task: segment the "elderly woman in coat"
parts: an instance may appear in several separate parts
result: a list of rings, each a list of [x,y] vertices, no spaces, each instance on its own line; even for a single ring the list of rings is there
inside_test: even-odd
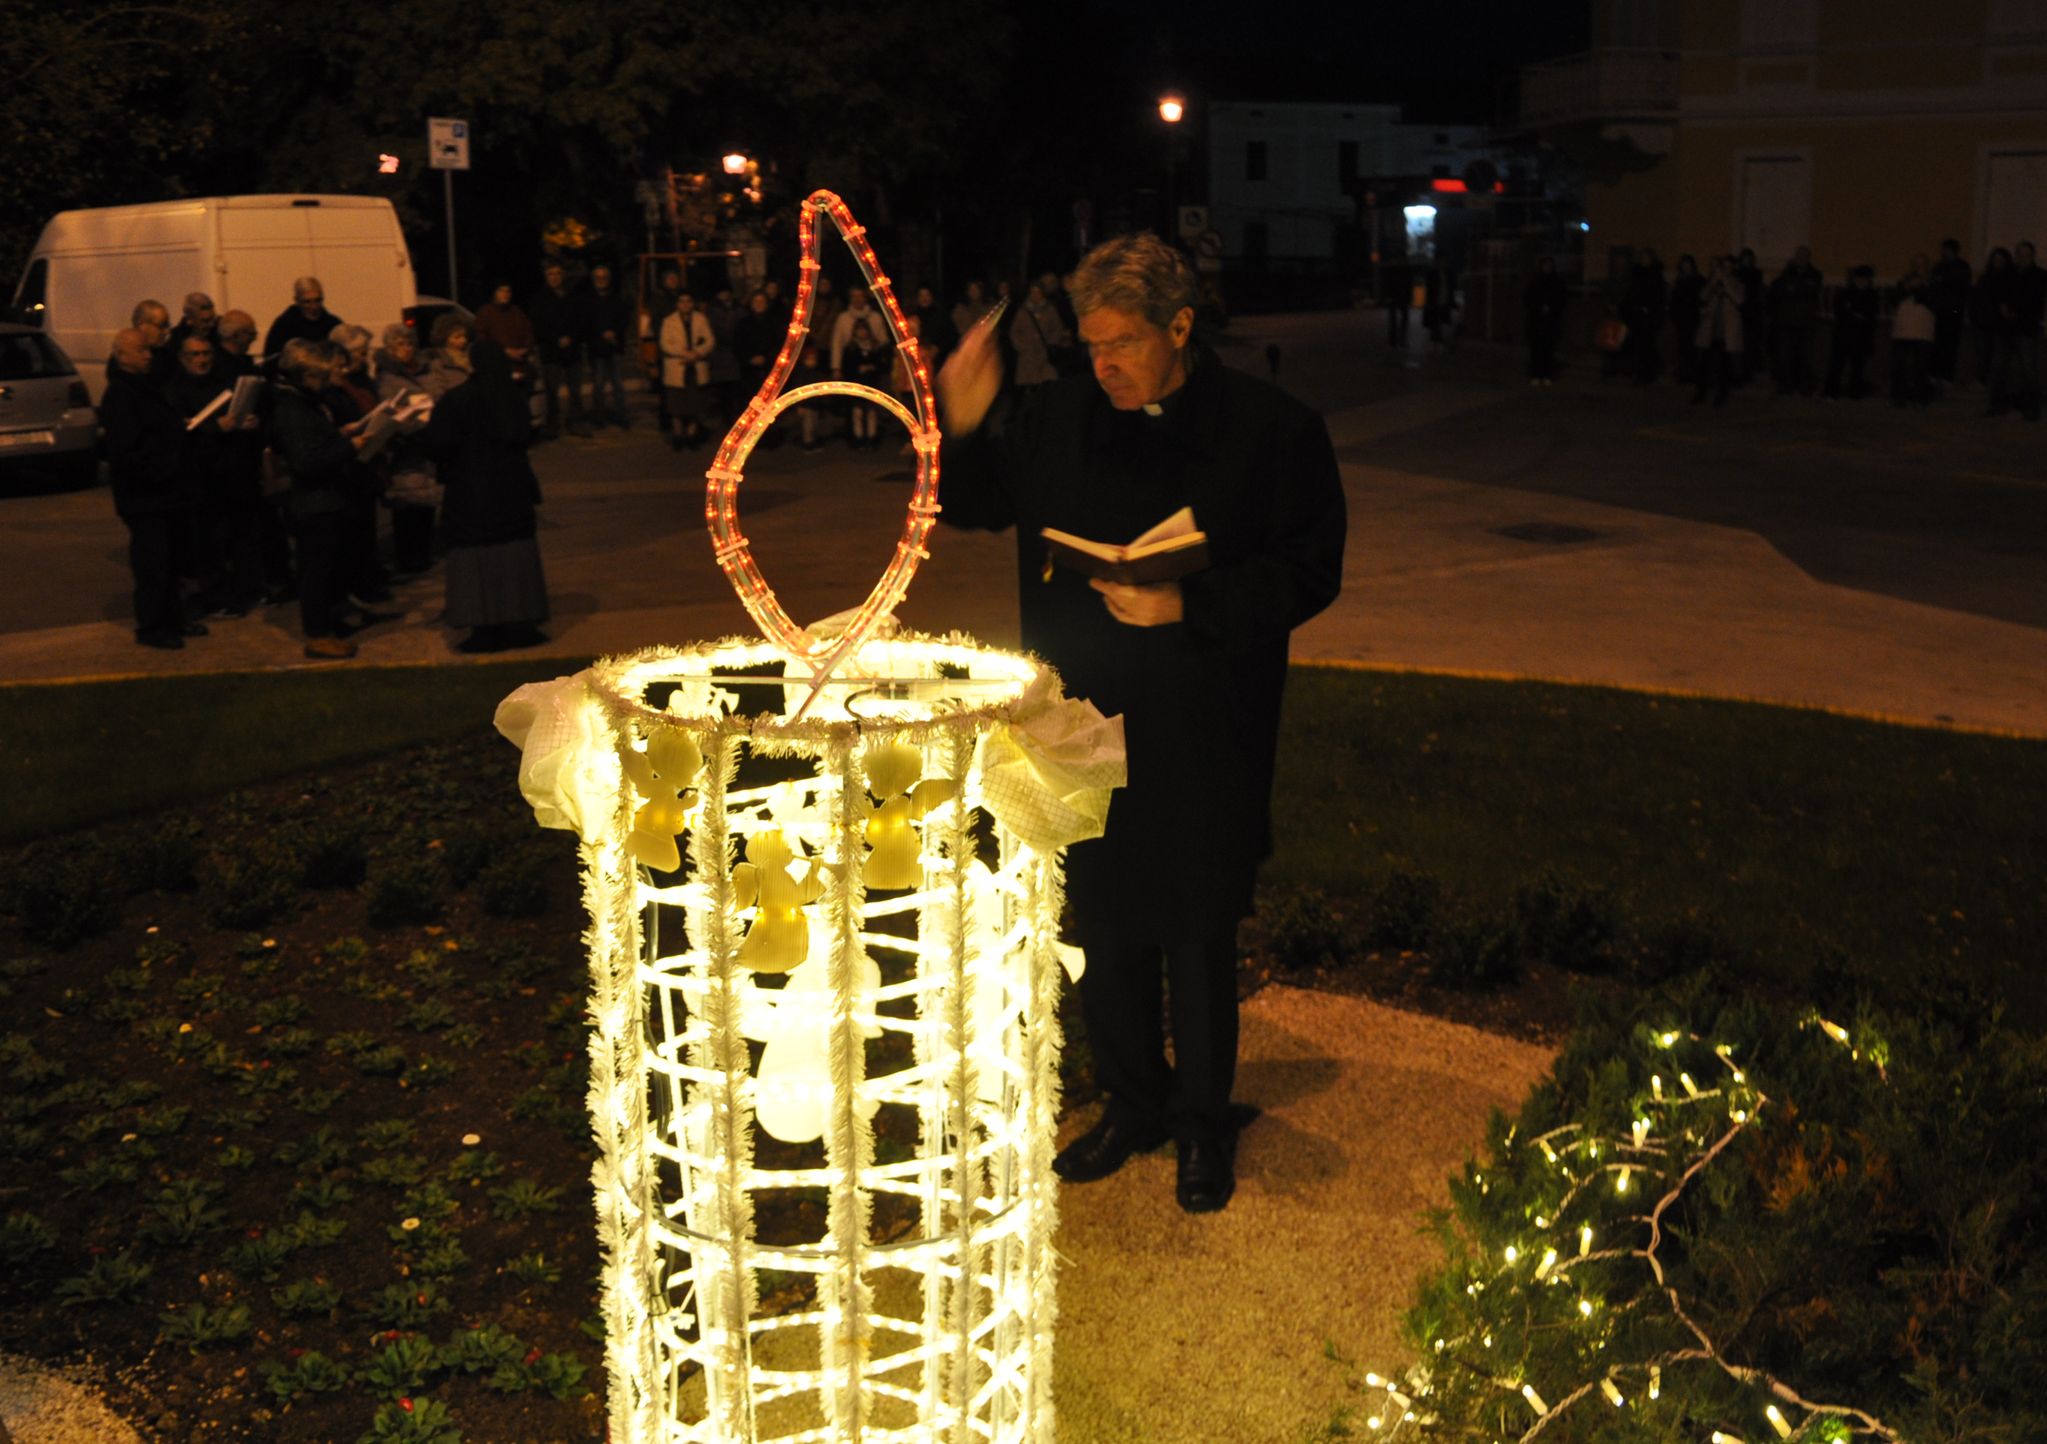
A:
[[[398,419],[398,432],[388,451],[388,480],[383,499],[391,513],[395,570],[402,574],[417,574],[431,567],[435,510],[442,499],[434,465],[417,438],[431,411],[432,397],[427,387],[428,364],[420,354],[414,331],[401,322],[385,326],[380,349],[375,353],[375,375],[381,401],[389,403]]]
[[[420,439],[436,461],[443,492],[443,525],[447,544],[445,621],[470,633],[455,649],[467,653],[493,652],[535,645],[547,639],[538,627],[549,615],[547,590],[536,535],[540,487],[526,454],[533,429],[526,399],[513,377],[511,363],[503,347],[485,340],[472,347],[472,377],[440,398]]]
[[[1010,323],[1008,334],[1015,352],[1014,383],[1020,390],[1059,380],[1059,372],[1053,358],[1055,349],[1072,346],[1073,339],[1056,307],[1039,283],[1033,282],[1028,289],[1024,304]]]

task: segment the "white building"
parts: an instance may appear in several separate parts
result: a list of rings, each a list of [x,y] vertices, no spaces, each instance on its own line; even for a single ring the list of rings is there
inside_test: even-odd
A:
[[[1400,177],[1459,177],[1470,162],[1487,154],[1482,127],[1404,123],[1398,105],[1376,104],[1228,101],[1214,103],[1207,112],[1208,190],[1212,225],[1223,238],[1225,254],[1234,262],[1255,266],[1268,262],[1328,263],[1340,255],[1342,234],[1358,224],[1357,182]]]

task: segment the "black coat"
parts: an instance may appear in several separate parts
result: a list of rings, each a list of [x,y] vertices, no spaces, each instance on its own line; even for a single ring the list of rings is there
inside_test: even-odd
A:
[[[264,357],[273,363],[286,344],[293,340],[328,340],[334,328],[342,324],[342,319],[323,308],[314,319],[308,320],[294,304],[289,307],[274,320],[266,335],[263,350]]]
[[[197,504],[199,497],[191,490],[184,460],[186,437],[184,421],[160,387],[149,379],[110,365],[108,385],[98,408],[116,511],[123,518],[176,511]]]
[[[630,346],[636,337],[631,306],[622,294],[615,288],[601,293],[592,288],[583,294],[589,355],[594,358],[617,356]],[[613,333],[614,339],[608,341],[603,338],[606,331]]]
[[[1689,341],[1696,331],[1702,308],[1706,277],[1696,272],[1679,274],[1671,281],[1669,293],[1669,314],[1673,325],[1682,341]]]
[[[1091,377],[1068,378],[1036,389],[998,437],[991,426],[943,445],[943,521],[983,529],[1017,528],[1023,644],[1058,669],[1068,691],[1125,720],[1130,785],[1114,794],[1106,838],[1076,847],[1069,862],[1069,890],[1098,926],[1115,919],[1136,939],[1156,939],[1175,924],[1234,919],[1249,911],[1256,867],[1271,849],[1270,797],[1290,631],[1327,606],[1340,589],[1346,507],[1332,445],[1320,416],[1276,387],[1200,354],[1191,377],[1156,417],[1113,409]],[[1116,543],[1128,541],[1185,505],[1209,538],[1211,566],[1183,579],[1184,621],[1142,629],[1116,622],[1083,576],[1062,569],[1043,579],[1043,526]]]
[[[230,434],[222,431],[218,423],[226,410],[225,404],[204,421],[187,432],[181,458],[189,491],[203,501],[216,504],[225,498],[230,460]],[[229,368],[218,364],[198,378],[183,372],[165,387],[166,398],[187,423],[224,391],[232,392],[237,375]]]
[[[1560,334],[1569,298],[1568,286],[1563,276],[1553,271],[1532,273],[1524,288],[1523,302],[1527,327],[1530,333]]]
[[[437,475],[444,488],[442,517],[447,544],[450,548],[491,546],[531,538],[536,534],[536,508],[541,499],[537,478],[527,457],[523,401],[514,395],[515,418],[507,423],[505,398],[491,396],[488,381],[480,386],[474,376],[441,397],[425,430],[418,434],[423,449],[437,460]]]
[[[544,286],[527,301],[525,310],[533,325],[541,358],[549,364],[566,363],[578,356],[589,334],[590,313],[581,293],[574,291],[555,292]]]
[[[289,518],[298,523],[347,510],[354,485],[357,451],[317,400],[295,387],[280,381],[269,388],[271,403],[267,440],[291,478],[285,504]]]

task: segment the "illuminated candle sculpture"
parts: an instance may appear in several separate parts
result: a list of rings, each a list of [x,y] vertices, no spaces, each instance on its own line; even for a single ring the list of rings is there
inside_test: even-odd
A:
[[[1055,1194],[1050,1156],[1057,1102],[1059,970],[1079,957],[1057,942],[1063,847],[1101,832],[1110,791],[1124,780],[1121,724],[1059,694],[1056,677],[1033,660],[952,640],[894,634],[889,614],[913,574],[937,508],[938,436],[928,372],[862,231],[837,197],[819,191],[802,207],[802,274],[785,347],[709,468],[707,514],[717,560],[768,639],[644,651],[511,695],[497,725],[524,749],[520,783],[541,821],[581,837],[592,973],[590,1106],[601,1155],[594,1174],[604,1265],[610,1436],[615,1444],[752,1444],[770,1441],[1050,1444]],[[919,463],[904,533],[883,579],[842,630],[798,628],[772,596],[739,527],[737,497],[749,451],[781,409],[821,393],[851,394],[887,407],[908,425]],[[820,213],[846,238],[908,364],[914,404],[842,383],[782,392],[812,313]]]

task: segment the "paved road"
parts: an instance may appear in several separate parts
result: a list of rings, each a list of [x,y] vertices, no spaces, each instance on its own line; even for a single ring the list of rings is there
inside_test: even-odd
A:
[[[1263,372],[1269,344],[1279,346],[1279,379],[1328,415],[1354,509],[1345,598],[1299,636],[1296,655],[1314,659],[1579,679],[1757,697],[2047,734],[2047,431],[2015,419],[1982,420],[1966,396],[1917,412],[1740,392],[1726,409],[1693,406],[1679,389],[1601,382],[1587,362],[1553,389],[1528,389],[1513,354],[1491,347],[1391,356],[1379,343],[1376,315],[1324,314],[1243,320],[1223,351],[1228,363]],[[676,457],[645,427],[540,447],[535,456],[547,493],[541,539],[557,604],[554,651],[574,655],[751,630],[709,559],[700,519],[701,455]],[[124,535],[101,492],[0,498],[0,679],[301,665],[289,607],[228,624],[180,654],[145,652],[128,639]],[[792,446],[757,456],[742,497],[758,554],[792,614],[808,620],[854,604],[879,573],[900,523],[909,463],[892,452],[801,454]],[[1008,539],[941,532],[904,608],[905,622],[1008,642],[1016,636]],[[432,577],[402,592],[405,616],[363,637],[365,662],[454,662]]]

